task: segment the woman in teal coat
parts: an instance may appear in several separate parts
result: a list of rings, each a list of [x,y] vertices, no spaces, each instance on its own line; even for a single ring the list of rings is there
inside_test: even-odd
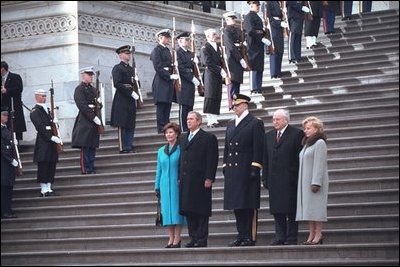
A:
[[[179,248],[181,245],[181,237],[182,225],[186,223],[185,217],[179,214],[179,190],[178,175],[180,156],[180,148],[177,141],[179,134],[179,126],[175,123],[168,123],[164,128],[164,134],[169,144],[164,145],[158,150],[157,161],[157,168],[155,180],[155,187],[156,195],[160,198],[162,219],[163,226],[168,226],[169,240],[166,248]]]

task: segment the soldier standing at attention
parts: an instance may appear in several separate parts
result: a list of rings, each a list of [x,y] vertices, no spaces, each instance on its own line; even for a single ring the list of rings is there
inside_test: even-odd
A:
[[[117,127],[118,127],[119,149],[120,153],[127,153],[136,152],[133,145],[135,125],[136,123],[136,112],[137,108],[136,103],[140,96],[133,90],[133,68],[129,64],[131,57],[131,51],[132,49],[130,45],[126,45],[118,48],[116,52],[120,58],[121,62],[113,67],[112,71],[113,83],[116,90],[113,100],[111,114],[111,125]]]
[[[93,67],[88,67],[80,70],[82,82],[75,88],[74,99],[79,111],[74,124],[72,135],[72,148],[81,148],[80,161],[80,165],[82,174],[94,174],[94,164],[96,153],[96,148],[99,147],[99,134],[97,130],[99,125],[102,125],[100,120],[95,113],[96,90],[92,85],[94,73]]]
[[[236,225],[238,233],[236,240],[230,243],[229,246],[254,246],[256,241],[257,226],[257,210],[260,206],[260,172],[262,167],[263,153],[264,124],[262,120],[255,118],[248,110],[249,96],[238,94],[233,96],[233,109],[236,115],[235,119],[229,121],[226,129],[224,155],[223,160],[223,172],[225,177],[224,184],[224,210],[233,210],[236,218]]]

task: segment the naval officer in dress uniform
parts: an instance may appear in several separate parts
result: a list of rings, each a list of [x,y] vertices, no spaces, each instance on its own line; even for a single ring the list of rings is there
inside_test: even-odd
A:
[[[229,246],[254,246],[256,241],[257,225],[257,210],[260,206],[260,172],[262,168],[263,147],[264,133],[264,125],[263,121],[254,117],[248,110],[248,105],[251,97],[240,94],[233,95],[233,109],[236,115],[235,119],[229,121],[226,131],[223,164],[223,171],[225,178],[224,183],[224,210],[233,210],[236,218],[236,225],[238,233],[236,240],[230,243]]]

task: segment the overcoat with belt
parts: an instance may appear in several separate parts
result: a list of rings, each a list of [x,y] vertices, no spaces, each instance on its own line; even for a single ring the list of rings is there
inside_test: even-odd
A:
[[[225,141],[224,156],[223,160],[224,166],[225,183],[224,188],[224,209],[230,210],[235,209],[254,209],[260,207],[260,179],[255,179],[250,176],[252,166],[261,167],[263,154],[264,128],[264,124],[262,120],[255,118],[252,114],[248,114],[235,128],[235,120],[229,121],[226,132]]]
[[[231,80],[239,83],[243,83],[243,74],[244,70],[241,65],[239,61],[243,58],[240,53],[240,39],[241,31],[236,26],[232,25],[227,25],[224,29],[224,34],[223,38],[229,69],[231,76]]]
[[[191,213],[199,214],[205,216],[211,216],[212,200],[212,188],[205,188],[204,183],[206,179],[215,180],[215,178],[218,162],[219,155],[218,148],[218,142],[216,136],[201,129],[200,129],[190,142],[188,140],[189,131],[181,135],[179,141],[181,148],[180,175],[180,213],[184,215]]]
[[[303,131],[295,127],[288,125],[281,137],[278,144],[276,140],[277,134],[277,130],[272,130],[266,133],[264,142],[263,173],[262,178],[265,184],[266,181],[269,192],[270,213],[296,214],[297,192],[299,161],[299,154],[302,148],[301,142],[304,135]]]
[[[177,57],[178,65],[181,81],[181,88],[180,92],[177,92],[177,103],[186,106],[193,107],[194,103],[195,95],[195,87],[192,81],[194,76],[193,71],[193,53],[189,50],[185,50],[180,47],[177,50]]]
[[[250,11],[244,18],[244,27],[246,34],[247,50],[251,68],[255,71],[264,71],[264,45],[261,40],[264,36],[263,23],[261,19],[256,12]]]
[[[37,135],[35,143],[34,153],[33,158],[33,162],[58,162],[57,144],[51,141],[52,134],[51,125],[51,117],[49,113],[40,105],[35,105],[32,110],[30,114],[30,118],[37,131]]]
[[[6,126],[1,125],[1,186],[14,186],[16,172],[16,168],[11,164],[14,158],[13,153],[14,146],[13,142],[13,138],[11,137],[11,133],[7,128]]]
[[[79,112],[76,118],[72,133],[72,148],[93,147],[99,147],[99,135],[97,131],[97,124],[92,120],[96,117],[94,109],[96,98],[96,90],[91,84],[86,84],[82,82],[75,90],[74,99],[79,110]]]

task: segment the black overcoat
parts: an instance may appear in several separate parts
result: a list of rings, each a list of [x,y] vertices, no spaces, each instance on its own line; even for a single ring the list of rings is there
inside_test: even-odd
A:
[[[32,110],[30,114],[30,118],[37,132],[36,138],[33,158],[33,162],[58,162],[57,144],[51,140],[52,135],[51,124],[51,117],[49,113],[40,105],[35,105]]]
[[[304,22],[304,36],[318,36],[320,26],[321,18],[323,14],[322,9],[323,11],[322,1],[309,1],[311,6],[313,20],[307,20],[307,18]]]
[[[193,71],[194,64],[193,61],[193,53],[189,50],[185,50],[180,47],[177,50],[177,55],[178,67],[181,80],[181,91],[177,93],[177,103],[183,105],[193,107],[194,103],[195,95],[195,87],[192,81],[194,76]]]
[[[10,132],[7,128],[7,127],[2,125],[1,128],[1,186],[13,186],[15,181],[16,169],[12,164],[11,164],[14,158],[13,155],[13,147],[14,145],[11,137]]]
[[[261,40],[264,36],[263,23],[261,19],[256,12],[250,11],[244,18],[244,28],[246,32],[246,36],[247,48],[248,56],[252,70],[257,71],[264,71],[264,45]]]
[[[220,99],[222,98],[222,78],[221,74],[222,62],[222,58],[221,49],[219,44],[217,44],[217,52],[208,41],[207,42],[201,49],[201,62],[205,67],[204,76],[205,98]]]
[[[99,135],[97,131],[97,125],[93,121],[96,115],[94,109],[96,98],[96,88],[89,84],[82,83],[76,87],[74,95],[74,99],[79,111],[74,124],[72,135],[72,148],[93,147],[99,147]]]
[[[224,183],[224,209],[254,209],[260,207],[260,179],[255,179],[250,176],[252,164],[262,165],[264,133],[264,124],[262,120],[255,118],[252,114],[248,114],[235,128],[235,120],[229,121],[226,131],[223,164],[224,162],[224,174],[225,178]]]
[[[10,113],[12,106],[11,99],[13,99],[14,109],[14,130],[17,136],[17,139],[22,139],[22,132],[26,132],[26,124],[24,114],[23,112],[22,99],[23,84],[22,79],[20,75],[15,73],[9,72],[6,80],[4,86],[7,90],[7,93],[1,95],[1,107],[7,107]],[[7,123],[8,128],[10,129],[11,115]]]
[[[267,14],[271,25],[271,29],[272,37],[275,49],[275,53],[283,54],[284,52],[284,44],[283,29],[281,26],[282,16],[282,12],[279,1],[268,1],[267,6]]]
[[[243,73],[244,71],[240,63],[242,57],[240,53],[240,39],[241,31],[236,26],[232,25],[227,25],[224,29],[224,44],[228,63],[229,69],[231,76],[231,80],[239,83],[243,83]]]
[[[126,86],[128,85],[133,86],[132,78],[133,74],[133,68],[127,64],[121,61],[121,62],[113,67],[112,71],[113,83],[116,90],[113,100],[112,104],[111,115],[111,126],[133,129],[135,128],[136,118],[136,100],[131,96],[133,91],[132,87]]]
[[[302,35],[303,30],[304,16],[306,13],[302,11],[303,3],[303,1],[286,1],[287,5],[287,13],[289,25],[290,32],[300,35]]]
[[[262,178],[267,184],[269,192],[269,201],[271,214],[278,213],[290,214],[296,213],[297,193],[299,162],[299,154],[302,148],[301,141],[304,135],[303,131],[292,126],[288,125],[286,129],[282,135],[279,143],[276,142],[277,131],[275,129],[266,133],[264,143],[263,172]]]
[[[194,213],[206,216],[211,216],[212,200],[212,188],[205,188],[204,183],[206,179],[215,180],[216,171],[218,163],[219,154],[218,149],[218,142],[216,136],[201,129],[200,129],[190,142],[188,140],[189,131],[181,135],[179,141],[181,148],[180,175],[180,212],[183,216],[189,213]]]
[[[153,62],[153,66],[156,73],[153,80],[152,87],[153,100],[155,104],[160,103],[173,103],[171,102],[177,99],[174,99],[176,96],[173,83],[173,80],[170,79],[172,62],[172,58],[170,50],[168,48],[158,44],[152,51],[150,57],[151,61]]]

